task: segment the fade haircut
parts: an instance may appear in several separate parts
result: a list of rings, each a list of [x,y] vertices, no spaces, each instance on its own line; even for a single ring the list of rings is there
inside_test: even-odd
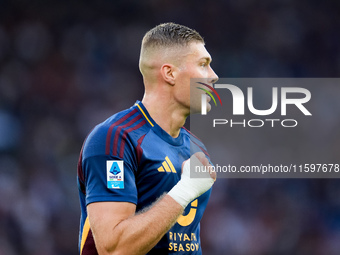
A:
[[[195,30],[182,25],[177,24],[171,22],[167,23],[164,23],[157,26],[147,32],[144,37],[142,41],[142,48],[165,46],[188,46],[189,43],[194,42],[200,42],[204,44],[204,40],[199,33]]]

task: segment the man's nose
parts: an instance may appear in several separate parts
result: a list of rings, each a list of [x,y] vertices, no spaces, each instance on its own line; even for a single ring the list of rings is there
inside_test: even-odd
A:
[[[212,68],[210,68],[211,70],[211,74],[208,76],[211,77],[210,83],[216,83],[217,82],[219,78]]]

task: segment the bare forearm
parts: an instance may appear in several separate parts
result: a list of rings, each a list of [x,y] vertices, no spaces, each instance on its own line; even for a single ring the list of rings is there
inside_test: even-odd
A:
[[[173,226],[177,219],[183,212],[183,207],[170,197],[171,196],[166,195],[157,202],[148,210],[140,214],[135,215],[122,221],[107,233],[107,239],[104,243],[106,247],[99,247],[97,242],[97,248],[100,254],[145,254],[155,246],[166,232]],[[97,238],[94,236],[96,241]]]

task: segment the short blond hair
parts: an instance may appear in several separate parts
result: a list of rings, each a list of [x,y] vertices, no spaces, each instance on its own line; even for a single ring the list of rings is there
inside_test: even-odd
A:
[[[142,48],[155,47],[159,46],[163,47],[174,46],[186,46],[192,42],[199,42],[204,44],[204,40],[200,34],[195,30],[185,26],[170,22],[168,23],[164,23],[157,26],[148,31],[145,35],[142,41]]]

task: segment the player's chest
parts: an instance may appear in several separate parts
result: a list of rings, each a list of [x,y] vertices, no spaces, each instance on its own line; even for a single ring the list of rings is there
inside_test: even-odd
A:
[[[144,179],[153,178],[153,180],[165,179],[174,180],[176,184],[180,177],[181,173],[181,168],[183,161],[187,160],[190,156],[190,146],[174,146],[164,143],[158,141],[154,141],[147,144],[143,146],[142,151],[142,155],[140,163],[138,169],[138,179]]]

